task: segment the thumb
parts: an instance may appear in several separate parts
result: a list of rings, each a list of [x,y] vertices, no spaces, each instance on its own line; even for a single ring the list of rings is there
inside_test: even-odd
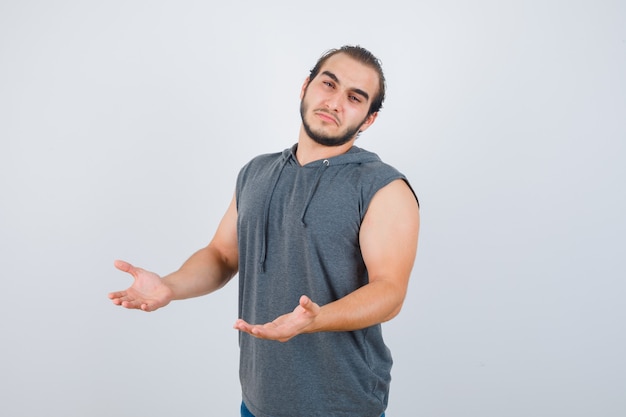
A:
[[[121,260],[115,260],[114,263],[115,268],[116,268],[121,271],[133,274],[135,267],[129,263],[125,261]]]
[[[316,314],[318,311],[320,307],[315,303],[307,296],[306,295],[302,295],[299,301],[300,306],[306,310],[314,314]]]

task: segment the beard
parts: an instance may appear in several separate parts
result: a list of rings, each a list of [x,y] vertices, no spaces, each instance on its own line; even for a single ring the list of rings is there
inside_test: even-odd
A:
[[[343,134],[333,135],[326,134],[320,128],[316,131],[312,129],[306,118],[306,113],[308,112],[309,106],[304,103],[306,96],[306,91],[305,96],[302,98],[300,108],[300,113],[304,129],[308,136],[315,142],[322,145],[332,147],[342,146],[343,145],[350,141],[358,135],[363,124],[367,119],[367,117],[360,123],[357,125],[347,127]]]

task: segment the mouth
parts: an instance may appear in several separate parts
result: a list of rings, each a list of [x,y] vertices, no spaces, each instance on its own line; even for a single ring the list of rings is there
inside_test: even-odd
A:
[[[336,117],[325,110],[316,110],[315,115],[323,121],[333,123],[339,126],[339,121]]]

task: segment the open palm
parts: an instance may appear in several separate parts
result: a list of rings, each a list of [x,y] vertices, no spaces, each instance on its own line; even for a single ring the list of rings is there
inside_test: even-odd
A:
[[[123,291],[111,292],[109,296],[113,303],[129,309],[139,309],[149,312],[165,306],[172,300],[173,294],[171,289],[163,283],[160,276],[152,272],[136,267],[125,261],[116,260],[114,264],[116,268],[133,276],[134,280],[133,284],[127,289]]]
[[[242,319],[238,319],[235,323],[233,327],[238,330],[245,332],[255,337],[264,339],[275,340],[282,342],[286,342],[297,335],[305,332],[308,326],[311,325],[320,312],[320,306],[312,301],[309,297],[304,295],[300,297],[299,303],[293,311],[280,316],[271,322],[263,324],[250,324]]]

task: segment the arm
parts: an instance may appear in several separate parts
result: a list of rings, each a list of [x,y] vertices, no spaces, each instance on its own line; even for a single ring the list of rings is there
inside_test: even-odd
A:
[[[322,307],[319,315],[311,326],[310,331],[347,331],[360,329],[390,320],[400,312],[408,287],[408,283],[416,254],[419,228],[419,211],[416,199],[406,183],[402,180],[397,180],[382,189],[374,196],[363,222],[360,233],[361,251],[369,274],[369,283],[343,298]]]
[[[124,261],[116,261],[115,266],[122,271],[130,273],[134,279],[133,285],[126,290],[110,293],[109,297],[114,304],[133,309],[140,309],[146,311],[153,311],[168,304],[173,300],[179,300],[208,294],[224,286],[236,273],[238,269],[237,216],[235,196],[220,223],[214,237],[209,245],[197,251],[175,272],[161,279],[158,275],[134,266]]]
[[[241,320],[235,322],[235,328],[249,333],[257,337],[285,341],[298,334],[325,331],[350,331],[360,329],[390,320],[400,312],[407,290],[409,278],[416,254],[419,229],[419,211],[416,199],[406,183],[402,180],[396,180],[377,192],[372,201],[362,224],[360,234],[360,242],[362,253],[369,275],[369,283],[344,297],[321,307],[305,296],[301,297],[300,302],[294,311],[264,325],[251,325]]]

